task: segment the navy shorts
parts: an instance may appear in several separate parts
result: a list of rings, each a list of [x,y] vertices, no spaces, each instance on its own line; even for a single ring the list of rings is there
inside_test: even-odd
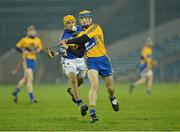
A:
[[[27,68],[33,69],[31,70],[34,71],[35,69],[36,64],[35,60],[31,59],[26,58],[28,59],[26,59]]]
[[[104,76],[102,77],[106,77],[112,75],[112,71],[111,64],[109,58],[105,55],[106,56],[96,57],[91,57],[87,58],[87,66],[88,70],[93,69],[97,71],[98,71],[99,75]]]
[[[140,71],[142,72],[147,68],[147,64],[140,64]]]

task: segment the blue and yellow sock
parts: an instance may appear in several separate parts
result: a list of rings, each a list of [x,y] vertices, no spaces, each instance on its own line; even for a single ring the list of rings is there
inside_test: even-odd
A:
[[[36,97],[32,94],[34,93],[29,92],[29,96],[31,101],[33,101],[35,98]]]
[[[90,109],[90,115],[94,115],[96,112],[96,110],[94,109]]]
[[[83,101],[80,99],[76,101],[77,105],[80,106],[83,104]]]
[[[96,112],[95,107],[97,106],[91,105],[90,106],[90,116],[95,114]]]
[[[20,88],[16,88],[14,92],[14,95],[17,96],[18,96],[19,91],[20,93]]]

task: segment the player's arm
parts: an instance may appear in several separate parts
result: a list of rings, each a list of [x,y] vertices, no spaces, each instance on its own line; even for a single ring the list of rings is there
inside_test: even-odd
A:
[[[45,48],[45,53],[51,58],[52,58],[59,55],[66,55],[67,54],[65,48],[64,50],[64,46],[59,45],[58,47],[57,45],[58,51],[55,51],[49,48]],[[59,37],[59,41],[69,38],[68,34],[65,33],[65,32]]]
[[[91,38],[95,38],[94,37],[99,35],[101,28],[100,29],[99,25],[95,24],[93,24],[93,26],[82,35],[82,36],[67,40],[62,40],[61,39],[60,44],[62,44],[67,50],[68,51],[72,53],[78,57],[83,57],[85,52],[85,43],[89,41]],[[67,45],[69,44],[79,44],[80,46],[80,48],[76,49],[74,49]]]
[[[21,53],[23,58],[25,58],[29,52],[26,48],[25,46],[25,42],[23,41],[25,41],[23,37],[16,45],[15,49],[20,53]]]
[[[32,51],[31,50],[29,47],[25,47],[25,38],[22,38],[18,43],[17,41],[17,45],[16,43],[15,49],[19,52],[24,54],[25,52],[25,54]]]
[[[61,43],[61,45],[65,48],[67,52],[70,52],[76,56],[80,58],[84,56],[85,50],[85,45],[78,45],[80,46],[76,49],[75,49],[67,44],[66,44],[65,40],[62,40]]]
[[[81,46],[76,49],[72,48],[73,47],[68,47],[67,51],[72,53],[73,54],[78,57],[81,58],[84,56],[85,50],[85,46],[83,45]]]
[[[24,45],[23,42],[24,44],[24,39],[20,39],[22,40],[18,41],[15,47],[16,50],[21,53],[23,52]]]
[[[68,40],[65,41],[66,44],[78,44],[82,45],[89,41],[91,38],[95,38],[94,37],[99,35],[99,31],[100,29],[99,25],[95,24],[93,24],[93,26],[85,32],[82,36],[78,37]]]
[[[90,38],[85,34],[84,34],[81,36],[76,38],[70,39],[65,41],[66,44],[77,44],[81,45],[84,44],[90,40]]]
[[[73,44],[77,44],[85,46],[83,45],[87,42],[92,38],[94,38],[94,37],[99,35],[101,28],[98,26],[100,25],[94,24],[89,30],[85,32],[86,33],[82,35],[82,36],[68,40],[61,40],[60,43],[61,44],[69,51],[77,56],[79,56],[83,54],[83,51],[84,50],[85,53],[85,48],[83,46],[83,48],[82,52],[80,49],[80,51],[73,49],[67,45],[73,43]]]
[[[38,53],[42,52],[43,48],[42,42],[39,38],[39,41],[36,45],[35,52]]]

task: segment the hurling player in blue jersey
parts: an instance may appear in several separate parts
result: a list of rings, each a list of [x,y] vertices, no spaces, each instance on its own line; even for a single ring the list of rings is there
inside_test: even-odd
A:
[[[86,66],[84,58],[79,58],[70,52],[63,52],[64,48],[60,46],[59,48],[58,46],[58,52],[50,51],[48,51],[48,55],[51,57],[62,54],[61,55],[63,56],[61,58],[62,68],[68,79],[71,85],[71,88],[68,88],[67,91],[70,95],[72,97],[72,101],[77,104],[80,108],[80,109],[82,116],[86,115],[86,112],[88,108],[87,105],[83,105],[83,102],[81,98],[80,97],[79,86],[83,83],[83,79],[86,75]],[[62,35],[60,36],[59,40],[67,39],[71,39],[75,37],[83,30],[81,26],[76,25],[76,20],[74,16],[72,15],[67,15],[63,17],[64,27],[64,31]],[[78,46],[74,44],[70,44],[69,46],[73,49],[75,49],[79,48]]]

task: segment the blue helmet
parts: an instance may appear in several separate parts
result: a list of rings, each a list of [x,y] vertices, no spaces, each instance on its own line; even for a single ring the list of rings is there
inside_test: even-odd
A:
[[[86,17],[90,17],[91,19],[92,15],[91,11],[86,10],[82,10],[84,11],[79,12],[79,18]]]

